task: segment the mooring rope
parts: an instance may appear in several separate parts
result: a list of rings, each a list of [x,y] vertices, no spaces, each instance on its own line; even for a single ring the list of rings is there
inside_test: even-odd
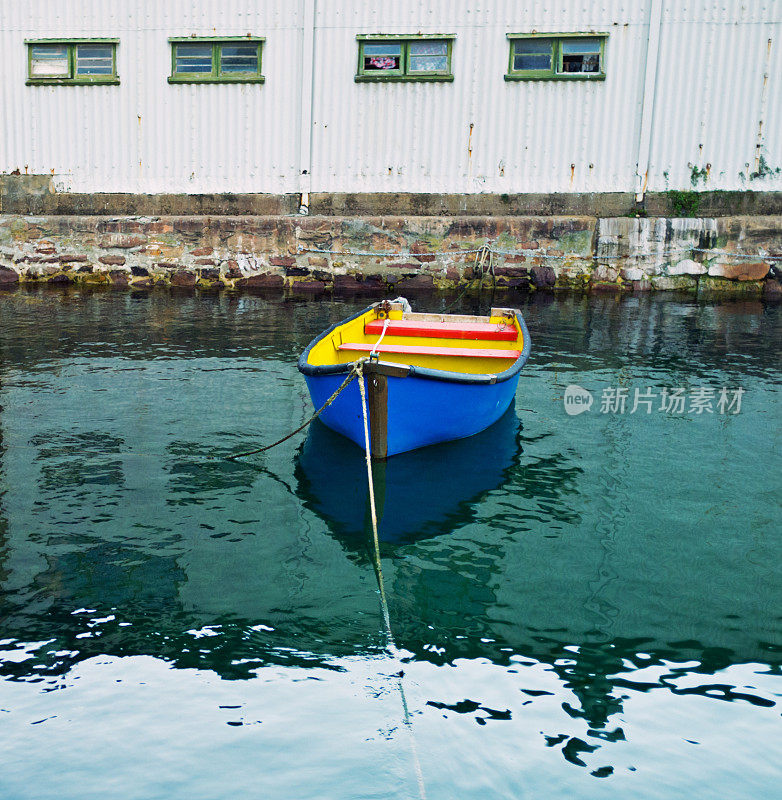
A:
[[[353,363],[352,368],[348,375],[342,383],[318,410],[309,418],[297,428],[283,437],[271,444],[250,450],[226,456],[227,460],[235,460],[242,457],[259,453],[264,452],[286,441],[302,430],[310,424],[345,390],[352,380],[359,376],[362,372],[360,367],[367,358],[363,357]]]
[[[373,540],[373,554],[374,568],[378,585],[382,613],[388,647],[394,657],[398,657],[398,652],[392,632],[387,598],[385,593],[380,555],[377,518],[371,457],[367,403],[363,375],[363,361],[356,365],[359,381],[359,389],[361,397],[368,487]],[[426,792],[420,760],[413,732],[412,721],[401,679],[402,670],[397,677],[397,685],[402,703],[404,726],[408,732],[418,787],[420,800],[426,800]]]

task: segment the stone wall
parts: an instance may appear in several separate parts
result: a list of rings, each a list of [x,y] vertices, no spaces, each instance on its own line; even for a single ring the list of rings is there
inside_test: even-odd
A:
[[[781,288],[776,278],[782,265],[782,216],[754,216],[699,218],[556,216],[385,216],[381,217],[293,216],[178,216],[140,217],[0,215],[0,284],[9,287],[20,283],[81,284],[145,287],[157,285],[219,289],[284,289],[302,293],[337,292],[375,294],[494,285],[500,289],[676,290],[778,295]]]

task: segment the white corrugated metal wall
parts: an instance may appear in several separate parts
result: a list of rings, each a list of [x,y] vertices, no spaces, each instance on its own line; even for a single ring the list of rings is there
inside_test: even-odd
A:
[[[638,153],[644,103],[649,121],[648,188],[782,189],[782,104],[782,0],[601,0],[433,0],[427,4],[406,0],[381,5],[354,0],[145,0],[27,0],[0,0],[0,170],[54,174],[58,186],[69,191],[188,192],[404,191],[409,192],[539,192],[632,191],[642,184],[646,155]],[[506,82],[509,32],[608,32],[605,81]],[[355,83],[358,33],[454,33],[453,83]],[[169,85],[170,35],[244,35],[266,36],[263,54],[264,84]],[[26,86],[25,38],[117,36],[120,86]],[[643,98],[650,18],[658,7],[660,42],[653,96]],[[303,46],[315,41],[312,76],[304,66]],[[761,154],[768,174],[754,177]],[[313,18],[316,31],[304,30]]]

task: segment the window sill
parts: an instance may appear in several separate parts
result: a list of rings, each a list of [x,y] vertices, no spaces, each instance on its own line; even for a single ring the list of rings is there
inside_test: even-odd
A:
[[[572,74],[562,73],[560,74],[552,74],[536,76],[537,75],[528,75],[504,74],[504,81],[602,81],[606,79],[606,73],[578,73]]]
[[[265,83],[265,77],[261,76],[225,77],[170,76],[166,80],[171,84],[236,84],[247,83],[245,84],[261,83]]]
[[[383,83],[388,82],[454,82],[454,75],[450,75],[436,74],[415,76],[409,75],[395,75],[379,76],[358,74],[354,78],[355,82],[379,82]]]
[[[32,79],[28,78],[24,83],[28,86],[44,85],[51,86],[57,85],[64,86],[79,86],[90,85],[94,86],[119,85],[121,80],[117,77],[111,77],[107,78],[36,78]]]

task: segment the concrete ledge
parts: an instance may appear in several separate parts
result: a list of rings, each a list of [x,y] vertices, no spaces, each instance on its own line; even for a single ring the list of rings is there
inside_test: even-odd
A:
[[[633,192],[480,194],[366,193],[313,192],[309,198],[309,213],[315,216],[365,217],[370,216],[498,217],[519,216],[586,216],[603,218],[624,216],[711,217],[738,215],[782,215],[782,192],[698,192],[682,191],[647,194],[643,208],[638,209]],[[71,193],[54,191],[52,175],[0,175],[0,213],[26,215],[111,215],[144,216],[182,215],[289,215],[298,213],[300,195],[259,193],[241,194],[144,194],[122,193]]]

